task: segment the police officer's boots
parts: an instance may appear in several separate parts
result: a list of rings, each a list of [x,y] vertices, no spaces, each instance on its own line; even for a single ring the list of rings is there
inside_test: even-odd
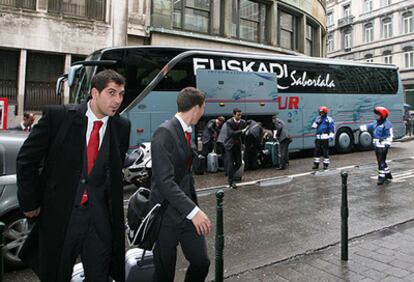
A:
[[[378,177],[378,180],[377,185],[383,185],[386,179],[385,177]]]
[[[390,173],[388,173],[385,175],[386,179],[393,179],[392,174]]]
[[[326,170],[328,169],[329,165],[329,164],[324,163],[323,165],[323,169]]]
[[[312,169],[315,170],[319,168],[319,163],[316,163],[314,162]]]

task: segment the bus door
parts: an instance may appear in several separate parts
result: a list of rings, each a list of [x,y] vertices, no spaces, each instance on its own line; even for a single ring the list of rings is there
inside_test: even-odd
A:
[[[219,115],[228,116],[232,116],[233,108],[238,108],[242,110],[242,112],[246,112],[246,106],[245,99],[253,94],[246,91],[247,86],[244,78],[246,73],[234,71],[208,70],[198,68],[196,78],[196,86],[206,94],[206,102],[205,117],[214,117]]]

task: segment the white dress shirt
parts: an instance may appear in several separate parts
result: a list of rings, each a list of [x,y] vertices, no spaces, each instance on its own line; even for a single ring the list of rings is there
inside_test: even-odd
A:
[[[85,115],[88,119],[86,137],[86,144],[88,144],[93,128],[93,125],[95,121],[102,121],[103,123],[99,131],[99,149],[101,145],[106,131],[106,130],[109,117],[107,116],[101,119],[98,119],[92,111],[90,107],[90,100],[87,104],[87,110]]]
[[[178,120],[180,123],[182,127],[184,132],[188,132],[191,133],[192,131],[192,127],[186,124],[184,120],[177,114],[175,116]],[[186,217],[187,219],[192,220],[193,218],[198,212],[200,210],[198,206],[196,206]]]

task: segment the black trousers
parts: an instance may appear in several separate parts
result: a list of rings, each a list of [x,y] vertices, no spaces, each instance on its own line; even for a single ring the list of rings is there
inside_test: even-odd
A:
[[[260,147],[260,145],[253,142],[254,143],[250,143],[246,141],[246,147],[244,152],[244,156],[243,156],[245,164],[245,170],[254,170],[258,168],[259,167],[258,162],[258,154]]]
[[[234,183],[234,176],[235,172],[239,169],[242,163],[241,152],[241,146],[239,145],[233,145],[233,146],[230,151],[226,149],[225,155],[226,161],[225,163],[227,168],[228,183],[230,185]]]
[[[72,213],[63,248],[59,272],[58,282],[70,281],[72,275],[73,267],[79,254],[83,264],[85,275],[85,281],[90,282],[107,282],[109,278],[109,274],[112,242],[104,242],[91,222],[90,217],[89,206],[74,208]]]
[[[213,151],[214,146],[214,142],[212,140],[210,141],[206,142],[208,143],[203,144],[202,149],[202,154],[206,159],[207,161],[207,155]]]
[[[314,163],[315,163],[319,164],[321,155],[323,155],[324,159],[324,164],[329,164],[329,139],[316,139],[315,142],[314,159]]]
[[[386,162],[386,159],[388,151],[388,146],[384,146],[386,147],[376,147],[375,150],[378,166],[379,178],[385,178],[387,174],[390,174],[391,172]]]
[[[198,235],[194,226],[190,220],[185,219],[182,223],[177,226],[167,226],[163,225],[161,228],[157,243],[154,250],[154,261],[155,267],[154,282],[174,282],[176,263],[177,249],[177,245],[180,244],[184,255],[186,259],[190,264],[187,270],[184,282],[203,282],[207,276],[210,264],[210,261],[208,257],[206,241],[205,237]]]
[[[284,139],[284,140],[280,142],[280,153],[281,157],[280,158],[280,167],[286,167],[289,161],[289,156],[288,149],[290,142],[290,140],[288,139]]]

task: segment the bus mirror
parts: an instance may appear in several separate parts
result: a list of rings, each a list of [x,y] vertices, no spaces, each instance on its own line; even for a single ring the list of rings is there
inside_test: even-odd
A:
[[[56,88],[56,94],[57,96],[61,96],[62,87],[63,83],[67,78],[67,75],[64,75],[62,76],[57,79]]]
[[[68,84],[69,88],[71,88],[74,82],[76,77],[76,73],[77,73],[79,69],[83,68],[83,65],[74,65],[70,67],[68,75]]]

